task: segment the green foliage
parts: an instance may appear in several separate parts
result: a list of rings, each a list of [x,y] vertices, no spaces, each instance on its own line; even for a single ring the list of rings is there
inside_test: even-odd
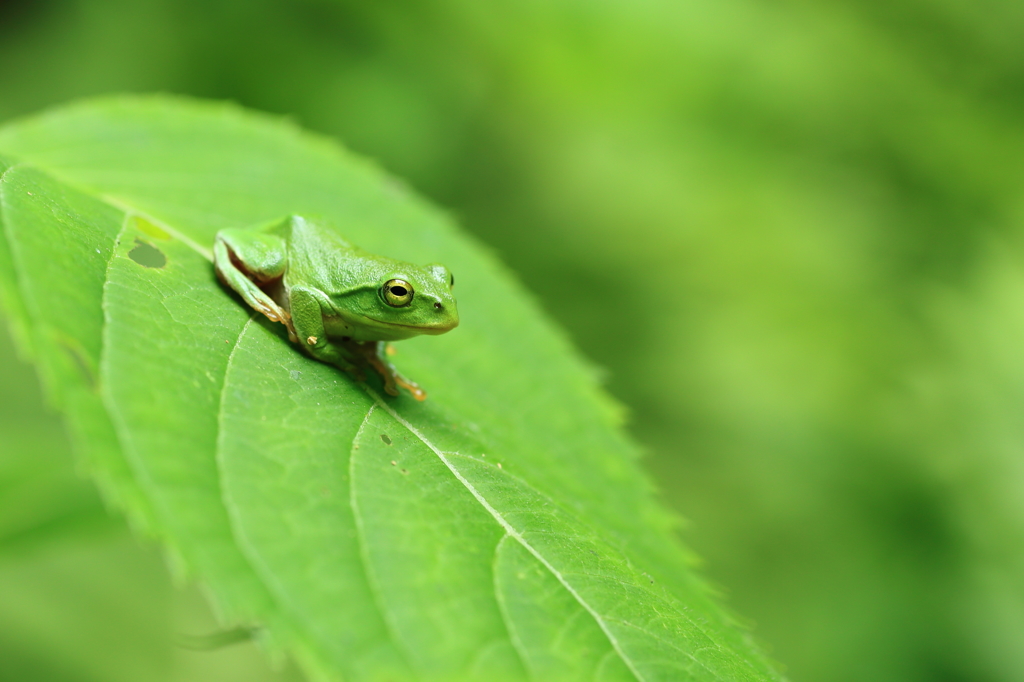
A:
[[[838,0],[827,3],[760,3],[744,0],[515,2],[440,0],[379,3],[344,0],[93,0],[11,0],[0,4],[0,120],[86,95],[124,91],[190,93],[286,115],[375,159],[459,217],[460,225],[496,250],[590,359],[605,367],[608,389],[630,408],[630,424],[667,504],[691,521],[683,531],[710,575],[796,680],[923,682],[974,679],[1008,682],[1024,679],[1024,467],[1024,365],[1024,243],[1021,239],[1024,187],[1024,5],[1018,0]],[[34,454],[25,417],[26,458],[45,473],[47,458]],[[652,294],[652,274],[671,282],[671,295]],[[52,432],[35,435],[38,450],[50,447]]]
[[[671,517],[653,502],[632,448],[617,429],[614,409],[568,346],[495,261],[397,183],[327,141],[233,107],[164,98],[120,98],[74,106],[0,128],[3,294],[20,339],[38,364],[54,401],[66,412],[91,473],[134,522],[167,544],[177,567],[208,585],[226,624],[258,625],[270,645],[290,652],[318,679],[633,679],[778,680],[768,664],[692,576],[671,534]],[[379,392],[295,351],[280,328],[253,314],[215,282],[208,248],[219,229],[264,222],[289,213],[323,216],[364,249],[418,262],[444,262],[458,274],[462,328],[448,336],[402,342],[396,362],[431,393],[426,403],[380,397]]]

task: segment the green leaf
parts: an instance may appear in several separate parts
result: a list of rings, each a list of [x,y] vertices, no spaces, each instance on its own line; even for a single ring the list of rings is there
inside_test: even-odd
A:
[[[655,502],[612,405],[563,337],[492,257],[399,183],[331,143],[290,125],[226,105],[154,97],[97,100],[59,110],[0,129],[0,287],[23,344],[36,360],[53,400],[65,411],[85,461],[106,494],[140,527],[164,541],[177,566],[206,582],[226,625],[258,625],[269,645],[292,653],[315,679],[779,680],[743,631],[709,598],[672,534],[673,519]],[[458,274],[461,328],[448,335],[399,343],[395,364],[429,390],[430,400],[393,399],[297,352],[278,326],[254,315],[217,283],[208,256],[217,230],[263,222],[291,213],[323,216],[353,242],[371,251],[416,262],[443,262]]]

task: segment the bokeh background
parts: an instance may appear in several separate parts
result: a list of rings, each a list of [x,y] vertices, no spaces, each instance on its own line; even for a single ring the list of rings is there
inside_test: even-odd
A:
[[[0,121],[93,93],[162,91],[225,99],[293,118],[373,158],[442,206],[507,262],[588,357],[606,370],[607,388],[628,407],[630,425],[666,503],[686,519],[680,536],[702,559],[702,570],[796,681],[1024,681],[1024,4],[1017,0],[449,0],[394,2],[335,0],[0,0]],[[199,655],[169,645],[173,634],[215,628],[197,590],[175,590],[156,548],[140,545],[75,474],[66,439],[5,337],[0,348],[0,678],[23,680],[296,680],[295,670],[272,671],[251,644]]]

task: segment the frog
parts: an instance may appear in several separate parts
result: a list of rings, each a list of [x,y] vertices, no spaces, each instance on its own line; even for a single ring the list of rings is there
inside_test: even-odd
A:
[[[426,400],[426,393],[419,385],[401,375],[386,357],[393,352],[389,343],[421,335],[441,335],[459,326],[453,274],[442,264],[417,265],[368,252],[352,244],[323,219],[292,214],[286,218],[254,226],[223,229],[216,233],[213,254],[214,269],[221,282],[240,296],[245,303],[272,322],[283,324],[290,340],[311,357],[353,374],[358,381],[365,381],[368,367],[381,376],[386,394],[398,396],[403,388],[419,401]]]

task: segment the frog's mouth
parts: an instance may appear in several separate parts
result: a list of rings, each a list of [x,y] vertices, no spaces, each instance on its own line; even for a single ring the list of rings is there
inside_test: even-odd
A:
[[[380,320],[366,316],[364,318],[385,327],[409,329],[425,335],[439,335],[447,332],[458,326],[458,319],[450,323],[445,323],[430,325],[410,325]]]

